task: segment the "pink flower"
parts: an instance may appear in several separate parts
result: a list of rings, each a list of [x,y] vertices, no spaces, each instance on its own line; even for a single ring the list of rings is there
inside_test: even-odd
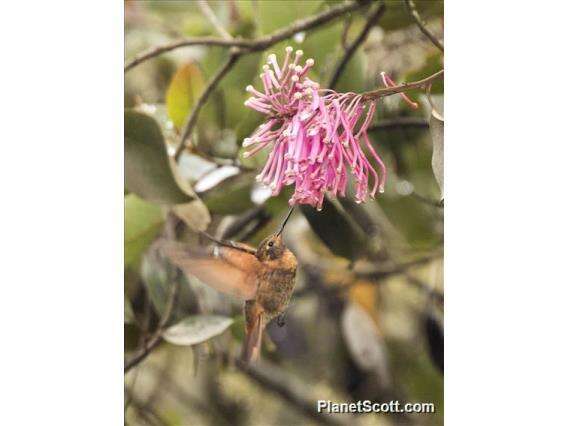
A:
[[[321,211],[326,191],[330,196],[345,196],[349,170],[355,180],[356,192],[355,201],[359,203],[374,197],[377,191],[384,192],[386,173],[385,165],[370,143],[367,132],[376,107],[374,102],[364,100],[362,95],[351,93],[338,93],[332,90],[320,89],[319,84],[308,78],[307,73],[314,64],[314,59],[307,59],[303,65],[299,63],[303,53],[300,49],[292,56],[292,47],[287,47],[284,61],[281,68],[274,54],[270,55],[261,75],[263,90],[259,91],[250,85],[245,89],[253,95],[244,104],[268,117],[242,145],[248,149],[244,154],[245,159],[266,148],[271,150],[267,161],[257,180],[272,188],[272,195],[278,195],[284,186],[294,184],[295,192],[289,201],[290,205],[309,204]],[[368,158],[369,153],[380,170],[378,174]],[[390,86],[390,79],[384,83]]]

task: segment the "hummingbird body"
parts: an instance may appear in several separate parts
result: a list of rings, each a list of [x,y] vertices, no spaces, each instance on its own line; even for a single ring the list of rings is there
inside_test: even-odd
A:
[[[206,284],[222,292],[239,298],[245,301],[244,311],[245,317],[245,340],[242,353],[243,361],[247,363],[259,358],[263,330],[270,321],[284,312],[290,300],[295,284],[297,261],[293,253],[283,243],[281,232],[286,222],[285,220],[279,232],[264,239],[256,249],[245,244],[228,241],[220,241],[210,237],[217,245],[210,251],[204,252],[178,242],[163,241],[162,250],[171,261],[188,275],[195,276]]]
[[[259,245],[257,252],[257,258],[261,261],[262,267],[257,274],[258,285],[255,299],[247,300],[245,305],[246,336],[242,359],[247,362],[257,359],[260,354],[262,332],[265,326],[274,318],[284,312],[290,300],[294,288],[297,263],[295,256],[280,242],[283,249],[282,253],[278,253],[275,259],[268,258],[263,261],[263,247],[267,247],[271,237]]]

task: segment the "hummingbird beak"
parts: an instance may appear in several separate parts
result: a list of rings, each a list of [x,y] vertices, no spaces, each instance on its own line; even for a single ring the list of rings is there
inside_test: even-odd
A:
[[[276,235],[277,237],[280,236],[284,229],[284,228],[288,221],[294,209],[294,207],[291,207],[282,224],[279,230]]]

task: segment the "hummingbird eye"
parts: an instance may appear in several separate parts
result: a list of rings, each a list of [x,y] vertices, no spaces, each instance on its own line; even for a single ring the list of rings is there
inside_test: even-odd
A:
[[[271,247],[275,244],[274,243],[273,241],[269,241],[268,244],[269,247]]]

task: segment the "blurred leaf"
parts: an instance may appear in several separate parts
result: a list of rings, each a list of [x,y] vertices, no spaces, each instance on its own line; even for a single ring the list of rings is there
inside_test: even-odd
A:
[[[132,110],[125,110],[125,179],[128,190],[149,201],[161,204],[176,204],[189,201],[193,198],[181,190],[174,177],[168,159],[162,134],[157,122],[151,116]]]
[[[126,296],[125,294],[124,301],[124,323],[127,324],[135,324],[136,322],[135,315],[130,302]]]
[[[443,373],[444,367],[444,336],[442,323],[440,319],[431,309],[423,315],[423,324],[428,346],[430,357],[434,365]]]
[[[233,322],[231,318],[214,315],[194,315],[183,319],[183,320],[167,329],[163,334],[164,339],[170,343],[185,346],[189,346],[202,343],[224,332]]]
[[[378,327],[379,314],[378,307],[376,301],[379,287],[371,282],[363,280],[358,280],[352,283],[354,284],[349,289],[349,299],[366,311]]]
[[[403,2],[399,0],[386,0],[386,10],[380,22],[380,26],[387,31],[397,30],[412,25],[416,25],[412,18],[409,14]],[[416,8],[424,21],[428,22],[428,20],[433,18],[442,17],[444,5],[442,0],[431,0],[429,1],[415,1]]]
[[[435,176],[440,188],[443,199],[444,183],[444,122],[440,120],[433,114],[430,120],[430,130],[432,137],[433,148],[432,163],[432,168]]]
[[[164,259],[158,248],[158,244],[153,244],[142,258],[140,274],[153,306],[157,312],[159,316],[163,315],[173,285],[177,280],[179,289],[174,311],[171,316],[173,322],[197,311],[197,304],[196,299],[185,277],[172,265]]]
[[[126,323],[124,323],[124,351],[132,351],[138,348],[140,340],[141,329],[137,325]]]
[[[355,363],[364,371],[371,371],[379,374],[382,384],[386,385],[390,381],[387,355],[383,340],[379,333],[375,323],[369,314],[362,308],[354,303],[349,303],[344,310],[341,319],[341,326],[346,345]]]
[[[332,200],[325,199],[323,211],[318,212],[315,208],[303,204],[300,209],[308,221],[312,229],[322,241],[335,254],[353,260],[360,256],[364,251],[365,237],[362,231],[343,214]]]
[[[335,90],[339,92],[362,92],[366,90],[364,71],[367,69],[366,63],[366,58],[362,51],[357,51],[347,64],[337,83],[336,89]]]
[[[125,267],[138,263],[141,255],[158,234],[164,220],[160,207],[142,200],[134,194],[130,194],[125,197],[125,210],[124,259]]]
[[[281,64],[284,57],[284,46],[291,45],[296,49],[304,50],[304,55],[302,59],[313,58],[316,65],[311,73],[315,74],[315,79],[319,80],[329,75],[335,64],[339,48],[338,40],[341,38],[342,28],[341,20],[335,20],[328,24],[296,35],[273,46],[266,54],[275,52]],[[310,1],[262,1],[258,3],[259,9],[260,30],[262,34],[266,34],[288,25],[295,20],[302,19],[314,14],[322,12],[325,8],[322,2]]]
[[[190,62],[181,66],[174,75],[171,81],[166,94],[166,102],[168,114],[177,129],[181,129],[195,102],[202,92],[204,88],[204,82],[202,74],[199,68],[194,64]]]
[[[259,21],[259,29],[262,34],[267,34],[285,26],[298,19],[307,17],[319,6],[318,2],[308,2],[301,0],[276,0],[274,1],[261,1],[257,3],[258,7]]]
[[[173,212],[181,219],[192,229],[195,231],[205,231],[210,223],[211,221],[211,217],[207,208],[201,200],[197,199],[186,204],[180,204],[173,207]]]
[[[230,328],[231,330],[232,335],[239,341],[244,341],[245,335],[245,320],[244,315],[237,315],[233,320],[233,322]]]
[[[211,213],[224,215],[241,213],[254,206],[251,197],[251,192],[254,180],[254,173],[246,172],[225,179],[213,188],[201,194],[205,204],[209,209]]]
[[[428,108],[430,112],[430,132],[432,139],[433,150],[432,159],[432,168],[434,175],[442,193],[441,198],[443,198],[444,184],[444,116],[444,103],[443,96],[439,95],[432,95],[429,100],[432,104],[428,103]]]

